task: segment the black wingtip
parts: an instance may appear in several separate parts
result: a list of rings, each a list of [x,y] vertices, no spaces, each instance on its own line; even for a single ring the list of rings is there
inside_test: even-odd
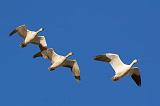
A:
[[[101,61],[99,56],[95,56],[94,59],[94,60],[99,61]]]
[[[135,84],[139,87],[141,87],[141,83],[137,83]]]
[[[98,61],[109,62],[112,60],[104,55],[97,55],[99,56],[96,56],[95,55],[94,60]]]
[[[16,28],[15,30],[14,30],[8,35],[11,36],[17,32]]]
[[[98,60],[99,56],[94,56],[94,60],[100,61]]]
[[[80,81],[80,76],[75,76],[75,79]]]
[[[43,31],[46,29],[42,28],[42,32]]]
[[[97,58],[97,56],[94,56],[94,60],[98,59]]]
[[[132,74],[131,76],[134,81],[135,82],[137,86],[141,87],[141,79],[140,75],[138,75]]]
[[[23,41],[20,45],[21,48],[23,48],[27,46],[27,43],[26,45]]]
[[[137,85],[140,87],[141,87],[141,80]]]
[[[33,55],[33,57],[34,59],[38,57],[42,57],[41,51]]]
[[[137,84],[138,87],[141,87],[141,84]]]
[[[37,57],[34,55],[31,57],[35,59]]]

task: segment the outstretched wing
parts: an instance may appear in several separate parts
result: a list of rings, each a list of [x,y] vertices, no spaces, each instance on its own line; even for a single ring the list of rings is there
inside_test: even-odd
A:
[[[122,69],[126,66],[121,60],[118,54],[108,53],[105,55],[111,59],[110,63],[116,74],[122,72]]]
[[[141,78],[139,69],[137,67],[133,67],[132,69],[131,67],[131,77],[137,85],[137,86],[141,86]]]
[[[107,54],[103,54],[101,55],[97,55],[94,59],[94,60],[106,62],[110,62],[112,60],[110,58],[105,55]]]
[[[65,62],[63,64],[64,67],[68,67],[71,68],[73,74],[76,80],[80,80],[80,70],[78,64],[76,60],[70,60],[69,59],[65,60]]]
[[[9,34],[11,36],[16,33],[17,33],[23,38],[25,38],[27,34],[27,27],[24,25],[20,25],[22,26],[19,26],[15,29]]]
[[[99,55],[95,57],[95,60],[106,62],[109,62],[111,65],[115,72],[116,73],[118,73],[122,70],[120,70],[124,65],[124,64],[121,60],[119,56],[119,55],[111,53],[107,53],[105,54]]]

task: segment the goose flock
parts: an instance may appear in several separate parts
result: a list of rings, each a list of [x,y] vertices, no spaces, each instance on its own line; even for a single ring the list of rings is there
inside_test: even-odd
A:
[[[74,53],[70,52],[64,56],[62,55],[57,54],[53,48],[49,48],[48,49],[46,40],[44,36],[39,36],[39,33],[45,30],[42,28],[41,28],[36,31],[32,31],[28,29],[26,25],[21,25],[17,27],[8,35],[12,36],[17,33],[18,34],[24,39],[23,42],[20,43],[20,47],[22,48],[26,47],[29,43],[39,46],[40,51],[33,55],[33,58],[42,57],[51,61],[51,66],[47,67],[49,71],[53,71],[57,69],[59,67],[65,67],[70,68],[74,76],[77,81],[80,81],[80,69],[76,60],[71,60],[67,58],[73,55],[73,54]],[[139,67],[133,67],[134,63],[135,64],[139,62],[135,59],[129,64],[124,64],[121,60],[118,54],[110,53],[105,53],[107,54],[98,55],[94,57],[94,60],[99,61],[105,62],[110,64],[115,72],[115,74],[112,78],[113,81],[116,81],[126,76],[130,75],[133,80],[136,84],[136,85],[140,87],[141,85],[141,81],[140,72],[138,68]]]

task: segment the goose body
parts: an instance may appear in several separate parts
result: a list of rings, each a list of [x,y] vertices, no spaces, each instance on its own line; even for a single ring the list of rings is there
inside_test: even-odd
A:
[[[135,61],[134,59],[132,63],[128,65],[129,64],[124,64],[121,60],[119,56],[119,55],[111,53],[107,53],[105,54],[99,55],[94,58],[95,60],[100,61],[106,62],[111,64],[111,65],[115,72],[115,74],[112,78],[113,81],[116,81],[123,77],[127,75],[131,75],[132,78],[138,86],[141,86],[141,81],[139,69],[136,67],[132,67],[133,65],[137,63],[137,62],[136,58]]]
[[[13,30],[9,35],[11,36],[16,33],[18,33],[24,40],[20,45],[22,48],[27,46],[27,44],[32,43],[36,44],[40,44],[40,39],[42,39],[42,35],[40,38],[38,35],[38,33],[43,31],[43,28],[40,28],[40,29],[36,31],[32,31],[28,29],[27,28],[25,25],[20,25],[22,26],[15,27],[17,28]]]
[[[50,60],[52,64],[48,69],[51,71],[54,70],[59,67],[66,67],[70,68],[76,80],[80,80],[80,70],[78,64],[76,60],[74,60],[66,59],[70,56],[74,54],[71,52],[70,52],[65,56],[60,55],[55,52],[52,48],[48,48],[47,50],[43,51],[42,56],[45,57],[45,58]]]

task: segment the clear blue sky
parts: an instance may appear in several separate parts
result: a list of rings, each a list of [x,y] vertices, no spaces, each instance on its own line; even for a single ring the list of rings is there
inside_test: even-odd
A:
[[[1,43],[0,62],[1,69],[0,74],[0,105],[3,106],[86,106],[84,105],[101,106],[160,106],[160,86],[159,81],[160,67],[159,57],[160,51],[160,0],[78,0],[29,0],[25,1],[19,0],[5,0],[0,2],[0,39]],[[17,25],[26,24],[30,30],[36,30],[41,27],[42,27],[46,30],[39,35],[45,35],[49,47],[53,47],[58,53],[64,55],[71,51],[75,54],[69,59],[76,59],[79,63],[81,71],[81,80],[80,84],[77,84],[69,69],[64,68],[60,68],[53,72],[49,72],[48,69],[50,62],[42,58],[32,59],[32,55],[40,50],[36,46],[30,45],[23,49],[18,46],[22,40],[19,36],[9,37],[8,35]],[[137,87],[129,76],[117,82],[113,82],[111,79],[114,73],[110,65],[101,62],[93,61],[93,57],[96,55],[108,52],[119,53],[124,62],[129,64],[133,59],[137,58],[140,64],[134,65],[140,68],[142,79],[142,87]]]

